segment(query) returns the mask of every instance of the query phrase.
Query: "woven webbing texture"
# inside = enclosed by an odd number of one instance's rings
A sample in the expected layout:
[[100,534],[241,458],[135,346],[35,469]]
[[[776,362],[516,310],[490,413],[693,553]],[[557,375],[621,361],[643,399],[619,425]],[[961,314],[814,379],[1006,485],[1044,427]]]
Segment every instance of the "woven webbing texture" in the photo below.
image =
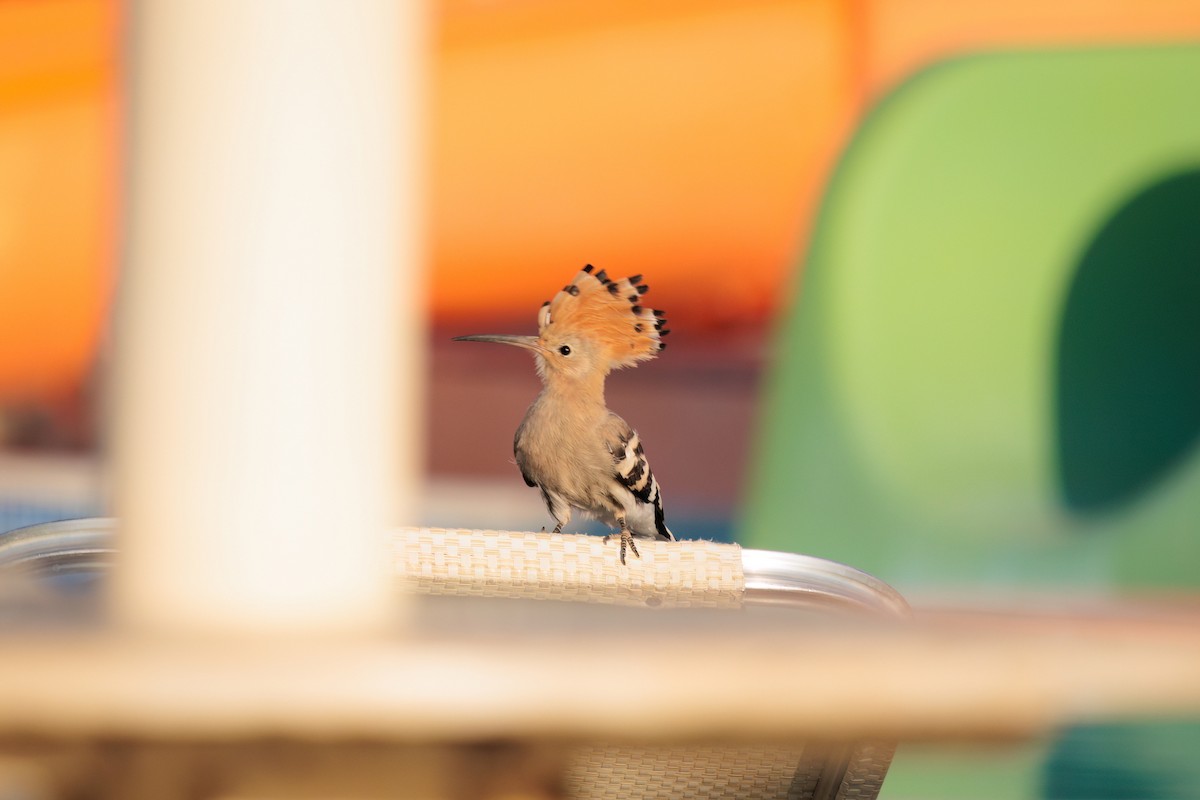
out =
[[780,747],[746,745],[742,746],[666,747],[599,747],[581,748],[573,753],[566,777],[566,795],[574,800],[775,800],[802,800],[812,797],[825,762],[820,752],[810,757],[802,746]]
[[858,743],[852,751],[843,781],[836,796],[840,800],[872,800],[879,794],[882,783],[890,766],[896,747],[894,742],[867,741]]
[[[650,747],[612,746],[581,747],[572,753],[565,780],[566,796],[575,800],[787,800],[806,800],[815,796],[824,771],[834,766],[829,759],[834,751],[817,745],[773,746],[741,745],[731,746]],[[852,747],[845,775],[833,796],[838,800],[874,800],[878,795],[895,747],[885,743],[860,743]]]
[[663,542],[637,541],[641,558],[628,554],[625,566],[618,559],[618,543],[598,536],[506,531],[424,528],[402,528],[394,536],[394,563],[397,576],[408,581],[414,590],[426,594],[580,601],[626,605],[731,608],[741,607],[744,591],[741,551],[737,545],[697,541]]

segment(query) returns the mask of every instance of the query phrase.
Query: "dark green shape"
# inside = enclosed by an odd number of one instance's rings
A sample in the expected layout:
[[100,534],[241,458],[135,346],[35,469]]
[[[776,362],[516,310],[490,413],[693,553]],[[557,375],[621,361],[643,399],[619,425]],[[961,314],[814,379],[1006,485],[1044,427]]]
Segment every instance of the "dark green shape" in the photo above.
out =
[[1194,800],[1200,792],[1200,724],[1194,720],[1165,722],[1119,723],[1076,727],[1065,732],[1051,750],[1045,766],[1043,796],[1052,800]]
[[1110,513],[1133,501],[1167,477],[1191,455],[1200,429],[1200,172],[1172,177],[1135,196],[1104,225],[1089,246],[1075,275],[1065,303],[1058,352],[1057,404],[1058,456],[1066,506],[1079,513]]

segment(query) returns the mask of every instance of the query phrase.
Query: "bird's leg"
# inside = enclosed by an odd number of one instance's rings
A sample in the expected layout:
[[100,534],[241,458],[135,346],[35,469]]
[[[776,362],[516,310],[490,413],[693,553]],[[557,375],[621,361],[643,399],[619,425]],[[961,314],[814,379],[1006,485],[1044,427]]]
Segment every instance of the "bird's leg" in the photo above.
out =
[[637,549],[631,532],[623,515],[620,515],[616,518],[620,528],[619,534],[609,534],[604,537],[604,541],[607,542],[615,536],[619,536],[620,540],[620,561],[623,566],[626,563],[625,556],[627,546],[632,551],[634,555],[640,559],[640,554]]
[[547,508],[556,524],[553,530],[553,534],[560,534],[565,525],[569,523],[572,517],[570,505],[558,495],[544,490],[543,493]]

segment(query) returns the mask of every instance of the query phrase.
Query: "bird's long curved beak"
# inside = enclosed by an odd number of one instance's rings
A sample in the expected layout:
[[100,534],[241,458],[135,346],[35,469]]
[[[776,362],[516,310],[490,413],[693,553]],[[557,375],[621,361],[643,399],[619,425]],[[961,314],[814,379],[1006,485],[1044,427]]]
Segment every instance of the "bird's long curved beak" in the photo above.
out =
[[511,345],[537,352],[542,352],[544,348],[538,343],[538,337],[529,335],[487,334],[454,337],[453,341],[472,341],[497,343]]

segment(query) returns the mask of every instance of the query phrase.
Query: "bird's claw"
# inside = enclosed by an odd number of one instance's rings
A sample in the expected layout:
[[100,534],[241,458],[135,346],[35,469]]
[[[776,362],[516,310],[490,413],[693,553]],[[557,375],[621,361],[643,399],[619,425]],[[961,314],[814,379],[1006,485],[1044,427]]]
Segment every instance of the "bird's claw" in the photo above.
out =
[[627,546],[637,558],[641,558],[640,554],[636,547],[632,533],[626,529],[622,529],[618,534],[609,534],[604,537],[605,544],[612,538],[620,538],[620,563],[623,565],[627,564],[625,556]]

